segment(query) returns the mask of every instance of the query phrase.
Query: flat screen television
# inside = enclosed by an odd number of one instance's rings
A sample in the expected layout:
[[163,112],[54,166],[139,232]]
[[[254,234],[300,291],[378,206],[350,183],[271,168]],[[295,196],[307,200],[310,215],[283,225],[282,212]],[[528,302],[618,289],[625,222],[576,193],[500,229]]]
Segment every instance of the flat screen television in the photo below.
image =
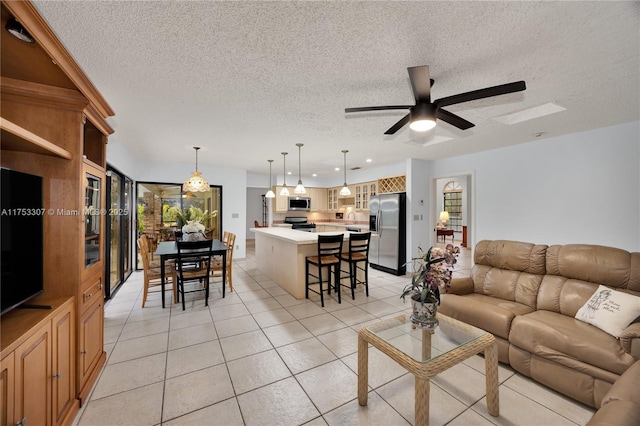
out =
[[43,181],[42,177],[2,168],[0,179],[1,192],[0,197],[1,226],[0,230],[1,250],[0,268],[1,272],[0,295],[0,315],[22,304],[37,295],[43,292],[43,219],[45,212],[43,204]]

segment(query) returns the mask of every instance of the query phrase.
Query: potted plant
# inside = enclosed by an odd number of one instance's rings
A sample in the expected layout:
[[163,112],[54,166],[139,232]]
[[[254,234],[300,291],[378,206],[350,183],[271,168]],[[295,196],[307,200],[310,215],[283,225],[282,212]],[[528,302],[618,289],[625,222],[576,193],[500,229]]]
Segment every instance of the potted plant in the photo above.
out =
[[404,300],[408,295],[412,303],[413,313],[410,319],[413,323],[423,328],[433,329],[439,324],[436,318],[437,308],[440,302],[441,291],[447,292],[450,286],[454,266],[457,261],[457,256],[460,251],[459,247],[447,244],[445,248],[431,247],[426,253],[419,247],[419,255],[410,262],[413,267],[412,282],[404,288],[400,297]]

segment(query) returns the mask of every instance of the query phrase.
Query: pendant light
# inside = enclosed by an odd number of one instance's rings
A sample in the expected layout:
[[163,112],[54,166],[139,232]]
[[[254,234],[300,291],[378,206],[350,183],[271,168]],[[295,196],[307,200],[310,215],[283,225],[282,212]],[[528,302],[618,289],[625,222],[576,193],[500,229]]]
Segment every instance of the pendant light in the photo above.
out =
[[272,190],[271,182],[271,178],[272,162],[275,160],[268,160],[270,169],[269,172],[269,189],[265,196],[265,198],[275,198],[275,194]]
[[351,195],[351,192],[347,185],[346,172],[346,155],[348,152],[348,150],[342,150],[342,152],[344,156],[344,184],[339,194],[342,196],[347,196]]
[[297,194],[304,194],[306,193],[306,189],[304,187],[302,183],[301,176],[300,155],[301,147],[305,144],[299,143],[295,144],[299,149],[299,179],[296,188],[294,189],[294,193]]
[[283,184],[280,193],[281,196],[287,196],[289,195],[289,191],[286,185],[286,158],[287,152],[282,152],[283,158]]
[[198,151],[201,147],[193,147],[196,152],[196,171],[192,172],[193,176],[191,176],[188,180],[184,182],[182,189],[183,192],[206,192],[210,190],[210,185],[205,179],[201,177],[201,174],[198,170]]

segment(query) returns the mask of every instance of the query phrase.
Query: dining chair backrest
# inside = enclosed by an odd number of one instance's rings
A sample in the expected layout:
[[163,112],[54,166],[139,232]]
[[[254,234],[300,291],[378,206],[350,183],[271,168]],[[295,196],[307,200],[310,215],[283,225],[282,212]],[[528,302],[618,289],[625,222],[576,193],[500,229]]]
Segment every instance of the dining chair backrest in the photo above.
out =
[[368,257],[371,233],[367,232],[365,233],[351,233],[349,237],[349,250],[347,253],[343,254],[343,258],[347,258],[344,260],[358,260],[367,259]]
[[[201,291],[205,291],[205,306],[208,306],[209,288],[209,276],[211,271],[212,255],[212,248],[213,240],[203,240],[199,241],[176,241],[177,251],[176,265],[177,267],[177,283],[178,295],[182,302],[182,309],[185,310],[185,293],[191,293]],[[184,286],[188,282],[197,282],[195,289],[187,291]]]
[[322,258],[334,256],[339,257],[342,251],[343,241],[344,237],[342,233],[337,235],[319,235],[317,244],[318,248],[318,256],[320,259],[320,263],[325,263]]
[[138,240],[138,246],[143,266],[143,270],[146,275],[150,269],[149,249],[147,236],[143,235]]
[[[235,246],[236,236],[235,234],[229,232],[225,232],[226,236],[226,241],[222,242],[229,247],[226,255],[225,276],[226,283],[222,284],[228,284],[231,292],[233,290],[233,279],[232,281],[233,273],[232,269],[233,261],[233,254]],[[223,268],[222,261],[217,258],[212,265],[212,276],[217,277],[221,277]]]
[[206,275],[208,276],[210,272],[211,259],[212,253],[212,246],[213,240],[202,240],[200,241],[176,241],[178,255],[176,262],[178,273],[182,274],[185,268],[193,269],[190,267],[195,263],[200,263],[199,269],[203,270],[203,275],[205,274],[204,270],[206,270]]
[[227,244],[230,232],[226,231],[223,232],[222,243]]

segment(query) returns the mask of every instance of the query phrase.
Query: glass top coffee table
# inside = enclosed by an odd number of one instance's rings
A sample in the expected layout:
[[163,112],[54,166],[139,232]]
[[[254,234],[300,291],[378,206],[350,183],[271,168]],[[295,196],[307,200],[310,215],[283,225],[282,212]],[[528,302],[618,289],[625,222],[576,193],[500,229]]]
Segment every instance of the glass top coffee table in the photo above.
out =
[[479,353],[484,352],[485,362],[487,410],[493,416],[499,416],[498,369],[497,344],[494,336],[487,332],[457,320],[438,313],[439,326],[432,330],[415,328],[409,319],[410,315],[405,315],[367,325],[360,329],[358,340],[358,401],[361,406],[367,406],[368,390],[368,344],[370,344],[400,364],[415,376],[415,425],[429,425],[429,405],[430,379],[439,373]]

